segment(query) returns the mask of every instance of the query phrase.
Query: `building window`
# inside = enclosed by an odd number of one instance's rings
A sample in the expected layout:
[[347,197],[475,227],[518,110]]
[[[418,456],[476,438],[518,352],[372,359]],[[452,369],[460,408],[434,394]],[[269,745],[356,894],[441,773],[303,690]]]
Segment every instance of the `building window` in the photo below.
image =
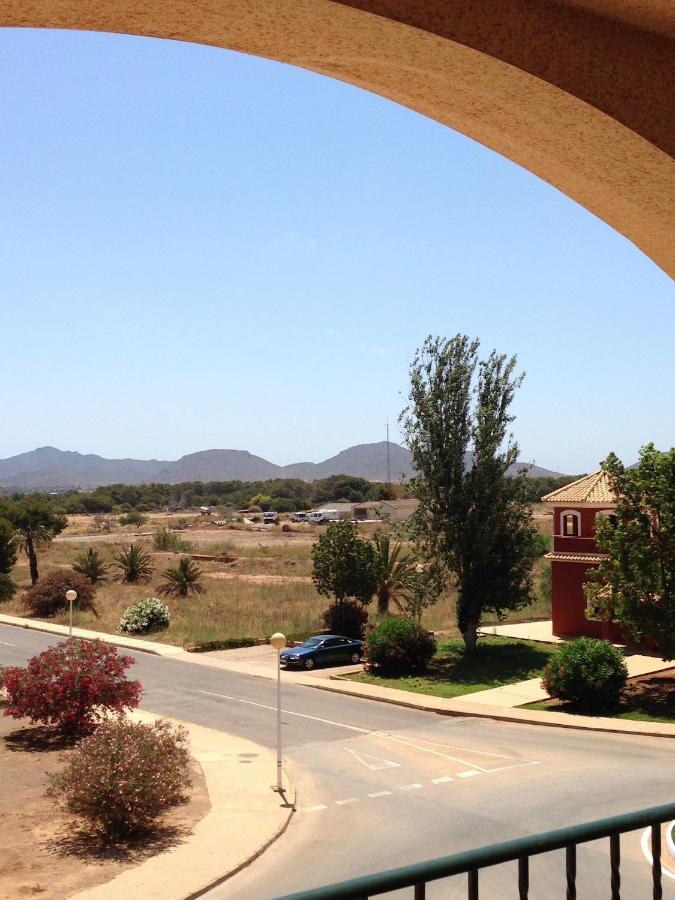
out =
[[575,511],[566,511],[561,514],[561,534],[565,537],[576,537],[580,536],[580,514]]

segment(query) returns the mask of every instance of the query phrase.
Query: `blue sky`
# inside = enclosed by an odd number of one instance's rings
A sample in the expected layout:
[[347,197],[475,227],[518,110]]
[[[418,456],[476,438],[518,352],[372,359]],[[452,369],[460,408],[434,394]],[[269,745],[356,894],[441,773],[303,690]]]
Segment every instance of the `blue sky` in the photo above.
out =
[[279,463],[322,459],[352,444],[383,439],[386,417],[394,426],[405,399],[409,362],[427,334],[477,336],[484,349],[517,354],[527,377],[515,404],[515,430],[523,458],[570,473],[593,470],[610,449],[631,463],[643,442],[670,448],[675,432],[675,294],[671,280],[623,237],[538,178],[456,132],[371,94],[301,70],[212,48],[124,36],[0,29],[0,282],[1,378],[0,458],[47,444],[110,456],[173,458],[211,446],[247,449]]

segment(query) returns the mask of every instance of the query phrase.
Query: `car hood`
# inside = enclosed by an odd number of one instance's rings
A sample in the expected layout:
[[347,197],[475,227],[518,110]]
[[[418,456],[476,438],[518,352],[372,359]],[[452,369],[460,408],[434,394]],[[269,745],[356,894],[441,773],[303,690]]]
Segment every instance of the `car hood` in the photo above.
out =
[[281,654],[281,659],[286,658],[290,656],[301,656],[309,654],[315,652],[317,648],[303,647],[299,646],[294,648],[289,648],[285,650]]

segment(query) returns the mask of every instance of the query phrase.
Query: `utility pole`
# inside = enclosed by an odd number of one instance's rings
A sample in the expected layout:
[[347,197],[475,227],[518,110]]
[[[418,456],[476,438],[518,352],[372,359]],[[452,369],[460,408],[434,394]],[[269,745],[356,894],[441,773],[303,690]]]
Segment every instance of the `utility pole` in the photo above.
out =
[[391,495],[391,488],[390,465],[390,457],[389,434],[389,428],[388,417],[386,423],[386,447],[387,469],[387,494],[389,498]]

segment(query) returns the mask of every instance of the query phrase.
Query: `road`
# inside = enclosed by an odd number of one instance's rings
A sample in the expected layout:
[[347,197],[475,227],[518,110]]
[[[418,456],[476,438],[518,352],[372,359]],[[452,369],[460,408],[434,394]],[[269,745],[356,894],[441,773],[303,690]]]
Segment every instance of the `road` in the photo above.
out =
[[[212,899],[263,900],[289,892],[664,802],[673,798],[675,760],[671,743],[665,739],[592,733],[442,716],[286,683],[283,704],[285,763],[298,788],[298,811],[285,835],[250,867],[209,894]],[[265,746],[275,746],[275,682],[140,653],[133,671],[144,685],[143,709],[240,735]],[[607,841],[579,848],[579,897],[588,900],[609,896]],[[622,838],[622,896],[630,900],[651,896],[648,867],[640,849],[640,835],[635,833]],[[0,625],[0,664],[20,664],[56,640],[50,635]],[[533,859],[531,872],[532,900],[564,896],[564,857],[559,853]],[[517,897],[515,866],[502,866],[481,874],[481,899]],[[464,881],[453,880],[429,891],[429,896],[466,897]],[[664,876],[664,897],[675,897],[675,882]]]

